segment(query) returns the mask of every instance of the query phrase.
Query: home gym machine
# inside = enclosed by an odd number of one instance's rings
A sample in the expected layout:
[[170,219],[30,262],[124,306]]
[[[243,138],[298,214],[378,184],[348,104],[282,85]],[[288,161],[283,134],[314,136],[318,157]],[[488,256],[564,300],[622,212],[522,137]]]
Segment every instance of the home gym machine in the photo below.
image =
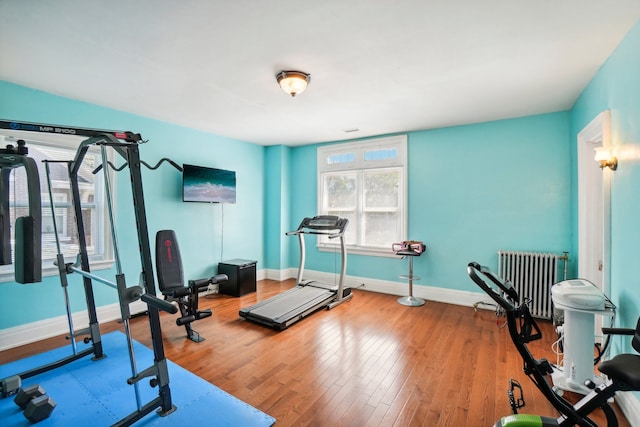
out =
[[[591,391],[574,405],[555,392],[548,379],[554,371],[554,367],[545,359],[536,359],[528,348],[527,343],[541,338],[542,334],[529,310],[530,301],[526,300],[520,304],[517,292],[513,286],[499,277],[488,268],[473,262],[468,265],[468,273],[471,279],[504,310],[511,339],[523,360],[524,364],[523,370],[546,398],[561,415],[557,418],[533,415],[517,414],[517,409],[523,405],[512,404],[514,415],[504,417],[495,423],[494,427],[529,427],[575,426],[597,427],[597,424],[588,416],[599,407],[606,417],[608,427],[618,426],[616,415],[608,403],[617,391],[640,391],[640,356],[633,354],[621,354],[601,363],[598,368],[600,372],[608,377],[602,384],[598,385],[588,379],[585,384]],[[609,328],[606,332],[610,334],[635,334],[632,343],[635,350],[640,351],[640,320],[635,330]]]
[[[335,216],[317,216],[312,218],[304,218],[296,230],[288,232],[285,234],[298,236],[300,249],[300,263],[295,287],[278,295],[249,307],[241,309],[239,313],[241,317],[280,330],[284,330],[292,324],[322,308],[330,309],[352,298],[351,288],[344,288],[344,280],[346,272],[347,253],[344,238],[344,233],[348,223],[348,219]],[[304,234],[323,235],[331,239],[339,238],[341,253],[341,269],[338,286],[316,281],[309,281],[303,282],[303,277],[305,262],[305,245]]]
[[[127,383],[134,386],[138,409],[114,424],[114,426],[129,426],[155,410],[162,416],[168,415],[176,409],[172,403],[167,364],[164,352],[159,315],[159,309],[175,314],[178,310],[173,304],[156,297],[140,166],[145,163],[140,159],[139,144],[143,142],[140,135],[129,132],[110,131],[5,121],[0,120],[0,129],[7,129],[13,132],[19,131],[52,133],[88,137],[80,143],[73,160],[65,161],[68,169],[78,236],[79,253],[74,263],[65,263],[55,231],[58,254],[56,260],[62,286],[65,293],[73,354],[58,361],[1,380],[0,389],[3,397],[18,393],[22,380],[59,367],[91,354],[96,361],[106,356],[103,352],[93,290],[93,281],[98,282],[117,289],[122,317],[127,338],[132,374]],[[115,283],[91,273],[80,197],[79,172],[88,150],[95,146],[101,150],[102,164],[94,173],[102,169],[104,174],[108,212],[113,240],[117,273]],[[127,286],[121,267],[111,203],[107,167],[112,166],[107,160],[106,148],[111,148],[126,161],[121,169],[129,167],[131,185],[142,269],[141,276],[142,286]],[[128,321],[130,317],[129,304],[139,299],[146,303],[154,356],[153,366],[138,372],[136,367]],[[89,329],[77,332],[73,330],[67,290],[68,282],[67,275],[76,273],[82,276],[89,320]],[[150,378],[150,387],[158,387],[158,397],[143,405],[140,400],[138,383],[145,378]],[[75,338],[88,333],[89,337],[83,338],[86,344],[91,343],[91,348],[77,352]],[[55,212],[50,184],[49,189],[55,229]],[[47,173],[49,165],[45,162]],[[38,190],[37,198],[41,197]]]
[[11,248],[10,213],[10,175],[13,169],[24,166],[26,172],[29,210],[28,215],[16,218],[15,231],[15,282],[23,284],[40,282],[42,278],[41,255],[41,206],[39,174],[35,160],[28,156],[28,149],[24,140],[17,140],[17,147],[10,145],[0,150],[0,265],[8,265],[12,263]]

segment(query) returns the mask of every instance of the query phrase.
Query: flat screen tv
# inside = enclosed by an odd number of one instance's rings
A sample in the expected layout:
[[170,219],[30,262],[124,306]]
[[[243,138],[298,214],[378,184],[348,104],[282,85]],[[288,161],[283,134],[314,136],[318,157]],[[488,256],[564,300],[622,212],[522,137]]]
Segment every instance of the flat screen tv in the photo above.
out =
[[236,175],[234,171],[183,164],[183,202],[222,203],[236,203]]

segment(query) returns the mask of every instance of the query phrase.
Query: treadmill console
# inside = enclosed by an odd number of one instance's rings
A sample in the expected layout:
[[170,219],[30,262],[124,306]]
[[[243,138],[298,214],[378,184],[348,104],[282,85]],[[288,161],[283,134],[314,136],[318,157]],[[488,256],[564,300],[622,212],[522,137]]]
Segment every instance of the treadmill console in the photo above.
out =
[[299,231],[305,228],[316,230],[338,230],[342,233],[346,227],[348,223],[348,219],[335,216],[327,215],[323,215],[310,218],[304,218],[302,222],[298,228]]

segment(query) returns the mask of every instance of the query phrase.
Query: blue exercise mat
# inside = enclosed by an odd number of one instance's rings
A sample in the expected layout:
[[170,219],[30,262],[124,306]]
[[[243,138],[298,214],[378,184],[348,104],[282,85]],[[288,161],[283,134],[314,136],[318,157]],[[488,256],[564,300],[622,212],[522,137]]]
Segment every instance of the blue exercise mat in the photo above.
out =
[[[103,348],[107,357],[95,362],[88,356],[56,369],[24,380],[22,385],[39,384],[56,403],[56,407],[50,417],[36,423],[38,427],[50,427],[110,426],[138,409],[134,387],[125,383],[132,375],[126,337],[123,333],[115,332],[102,336]],[[195,425],[218,426],[273,426],[275,419],[207,382],[168,360],[168,367],[172,400],[177,410],[163,418],[154,411],[137,422],[134,426],[178,426]],[[0,379],[58,360],[71,354],[70,345],[0,366]],[[0,423],[2,427],[31,425],[11,397],[0,399]],[[134,340],[134,349],[137,373],[153,365],[153,352]],[[145,405],[158,396],[158,389],[150,387],[148,377],[138,383],[141,406]],[[83,344],[78,344],[78,351],[87,347]]]

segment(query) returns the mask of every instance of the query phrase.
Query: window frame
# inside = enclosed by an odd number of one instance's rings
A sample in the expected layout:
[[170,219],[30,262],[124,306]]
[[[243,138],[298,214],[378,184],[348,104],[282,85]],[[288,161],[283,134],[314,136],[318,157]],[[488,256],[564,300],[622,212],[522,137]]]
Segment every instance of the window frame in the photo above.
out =
[[[355,215],[360,218],[364,215],[364,190],[361,184],[363,174],[367,171],[395,168],[400,169],[400,189],[398,193],[399,200],[397,209],[400,211],[398,237],[399,241],[404,239],[407,234],[408,220],[408,173],[407,134],[387,137],[374,138],[343,143],[319,146],[317,150],[317,207],[319,215],[331,214],[329,210],[325,208],[324,200],[325,196],[324,179],[325,175],[353,172],[359,175],[358,182],[357,196],[358,200]],[[348,252],[354,254],[395,257],[391,249],[391,241],[388,247],[362,245],[365,231],[361,229],[355,245],[347,243]],[[397,149],[397,156],[392,158],[365,160],[365,153],[378,150],[392,149]],[[319,251],[335,252],[337,244],[319,237],[316,244]],[[335,157],[336,162],[329,162],[329,157]]]
[[[106,193],[104,186],[104,177],[100,171],[95,177],[93,185],[94,200],[90,202],[82,202],[82,208],[91,208],[95,214],[95,220],[93,224],[95,241],[102,247],[100,252],[89,257],[92,271],[112,268],[114,261],[114,253],[107,210]],[[38,147],[69,150],[70,158],[65,160],[73,160],[80,142],[87,138],[51,136],[44,134],[33,134],[29,133],[23,137],[16,135],[7,136],[0,134],[0,144],[14,144],[17,139],[25,139],[27,149]],[[41,216],[51,221],[52,215],[45,167],[43,162],[37,162],[40,183],[41,205]],[[43,248],[42,255],[42,277],[58,276],[58,268],[54,264],[55,258],[45,258],[44,244],[53,244],[53,252],[58,253],[55,244],[55,237],[52,233],[48,233],[46,243],[44,229],[41,234]],[[13,263],[8,265],[0,265],[0,283],[15,281],[15,267]],[[116,181],[114,171],[108,166],[107,170],[112,200],[116,200]],[[56,201],[54,192],[54,203],[56,211],[74,206],[71,197],[65,202]],[[56,223],[59,235],[66,232],[67,236],[76,233],[74,219],[72,227],[65,229],[66,225]],[[62,188],[66,182],[70,191],[70,180],[52,180],[52,184],[57,188]],[[101,162],[100,147],[93,146],[88,149]],[[108,162],[114,163],[115,155],[114,150],[106,150]],[[10,193],[13,193],[14,172],[10,179]],[[15,242],[12,235],[11,250],[15,254]],[[10,209],[21,206],[10,200]],[[65,255],[65,262],[74,262],[75,258],[70,260],[69,255]],[[15,218],[12,218],[11,229],[15,228]],[[67,216],[73,213],[69,213],[62,216]]]

